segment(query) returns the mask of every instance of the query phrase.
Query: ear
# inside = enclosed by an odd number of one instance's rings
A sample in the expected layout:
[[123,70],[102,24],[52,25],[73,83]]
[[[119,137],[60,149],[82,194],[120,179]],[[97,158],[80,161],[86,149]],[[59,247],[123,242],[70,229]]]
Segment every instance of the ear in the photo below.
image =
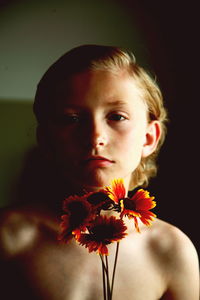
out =
[[142,157],[147,157],[155,151],[157,147],[161,134],[161,126],[159,121],[155,120],[148,124],[146,131],[145,142],[143,146],[142,155]]

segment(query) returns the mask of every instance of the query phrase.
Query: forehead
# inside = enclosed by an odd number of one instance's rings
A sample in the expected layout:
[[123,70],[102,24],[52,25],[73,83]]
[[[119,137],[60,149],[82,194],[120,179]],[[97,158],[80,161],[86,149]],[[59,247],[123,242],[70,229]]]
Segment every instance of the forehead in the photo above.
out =
[[129,75],[128,72],[122,71],[118,72],[118,73],[105,70],[94,70],[90,71],[87,71],[73,75],[70,79],[65,81],[61,84],[59,86],[56,94],[59,95],[59,102],[65,105],[76,105],[81,106],[88,102],[92,101],[96,105],[103,104],[107,105],[111,105],[114,103],[119,105],[126,104],[134,104],[137,102],[143,102],[142,91],[138,86],[134,78]]

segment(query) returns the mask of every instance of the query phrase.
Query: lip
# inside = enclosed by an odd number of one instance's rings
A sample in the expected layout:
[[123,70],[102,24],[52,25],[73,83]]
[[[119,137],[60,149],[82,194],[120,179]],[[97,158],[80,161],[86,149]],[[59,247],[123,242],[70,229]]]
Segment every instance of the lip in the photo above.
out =
[[102,156],[90,156],[86,158],[82,161],[83,165],[90,165],[96,167],[107,167],[113,164],[114,162],[114,161]]

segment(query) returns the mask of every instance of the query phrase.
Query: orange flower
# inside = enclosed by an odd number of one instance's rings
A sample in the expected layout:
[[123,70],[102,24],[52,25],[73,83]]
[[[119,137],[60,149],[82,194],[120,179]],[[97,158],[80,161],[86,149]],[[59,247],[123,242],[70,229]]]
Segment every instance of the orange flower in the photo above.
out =
[[149,192],[142,189],[140,189],[130,198],[125,198],[120,200],[121,210],[121,217],[126,216],[128,216],[128,218],[133,218],[135,222],[135,226],[137,231],[140,232],[140,231],[137,218],[141,218],[140,219],[146,226],[150,226],[156,215],[150,211],[148,211],[156,206],[156,202],[152,200],[155,198],[149,196]]
[[120,205],[120,209],[121,213],[120,215],[122,219],[123,216],[128,216],[128,218],[133,218],[135,223],[135,225],[136,229],[139,233],[140,231],[138,224],[138,217],[145,225],[150,226],[151,222],[156,216],[156,215],[148,210],[152,209],[156,206],[156,202],[152,200],[155,198],[149,196],[149,192],[142,189],[138,190],[132,197],[126,197],[126,191],[124,186],[123,179],[114,179],[111,184],[111,187],[107,187],[106,190],[108,194],[109,197],[116,203]]
[[108,195],[115,203],[119,204],[121,199],[124,199],[126,195],[126,191],[124,186],[123,179],[113,179],[111,183],[111,187],[106,187],[106,189],[105,189],[108,194]]
[[67,242],[75,235],[75,236],[79,236],[81,232],[86,230],[89,224],[94,217],[95,214],[92,206],[87,200],[86,196],[78,197],[80,196],[71,196],[63,201],[63,209],[66,213],[65,215],[61,216],[62,221],[60,225],[61,231],[60,229],[60,234],[58,238],[60,240]]
[[118,219],[113,216],[109,217],[109,218],[105,216],[98,216],[90,226],[89,229],[89,233],[84,233],[77,237],[76,238],[79,243],[87,248],[89,252],[96,251],[100,254],[104,255],[108,255],[108,250],[107,245],[113,242],[118,241],[125,237],[126,233],[125,232],[127,228],[124,223],[122,219]]

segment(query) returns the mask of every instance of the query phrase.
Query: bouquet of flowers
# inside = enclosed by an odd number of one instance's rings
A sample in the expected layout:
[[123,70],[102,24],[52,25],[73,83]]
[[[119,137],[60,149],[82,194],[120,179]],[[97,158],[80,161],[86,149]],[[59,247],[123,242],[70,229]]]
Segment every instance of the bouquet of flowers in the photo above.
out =
[[[127,197],[125,187],[122,179],[114,179],[110,185],[96,192],[91,192],[81,196],[74,195],[65,199],[63,203],[63,209],[65,213],[61,218],[60,231],[58,239],[66,243],[67,243],[73,238],[81,245],[86,247],[89,252],[97,252],[100,256],[102,265],[103,283],[103,290],[104,300],[112,300],[115,274],[119,249],[119,243],[127,234],[127,228],[124,222],[123,218],[126,217],[133,220],[137,232],[140,232],[138,220],[139,218],[143,224],[150,226],[156,215],[149,210],[156,206],[154,197],[150,197],[149,192],[142,189],[137,190],[132,197]],[[114,264],[112,272],[112,277],[109,273],[108,254],[108,245],[116,241],[116,250]],[[105,211],[113,211],[117,212],[118,217],[114,216],[106,216]]]

